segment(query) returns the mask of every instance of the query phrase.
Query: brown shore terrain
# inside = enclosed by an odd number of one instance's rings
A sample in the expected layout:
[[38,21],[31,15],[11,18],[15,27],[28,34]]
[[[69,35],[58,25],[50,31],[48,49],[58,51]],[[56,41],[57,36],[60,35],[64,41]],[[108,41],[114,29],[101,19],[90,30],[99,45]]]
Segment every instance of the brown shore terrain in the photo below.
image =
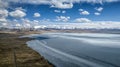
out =
[[28,47],[26,44],[27,41],[32,40],[29,38],[17,38],[20,36],[27,34],[31,34],[31,32],[24,33],[22,32],[23,33],[9,32],[10,33],[6,32],[0,32],[0,67],[54,67],[53,65],[49,63],[46,59],[43,58],[45,57],[43,57],[35,51]]

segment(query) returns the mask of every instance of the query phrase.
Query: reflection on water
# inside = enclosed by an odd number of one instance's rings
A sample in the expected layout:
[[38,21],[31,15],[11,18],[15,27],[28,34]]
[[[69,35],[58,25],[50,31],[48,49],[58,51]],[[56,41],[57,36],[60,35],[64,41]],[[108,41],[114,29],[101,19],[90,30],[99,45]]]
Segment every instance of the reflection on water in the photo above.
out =
[[[120,62],[120,44],[120,35],[118,34],[107,34],[89,33],[80,33],[82,34],[74,33],[51,33],[47,34],[43,34],[36,36],[36,40],[34,40],[27,42],[28,46],[32,48],[38,52],[42,55],[52,63],[56,66],[59,67],[90,67],[88,66],[95,67],[118,67],[120,66],[119,62]],[[34,35],[33,35],[30,37],[34,37]]]

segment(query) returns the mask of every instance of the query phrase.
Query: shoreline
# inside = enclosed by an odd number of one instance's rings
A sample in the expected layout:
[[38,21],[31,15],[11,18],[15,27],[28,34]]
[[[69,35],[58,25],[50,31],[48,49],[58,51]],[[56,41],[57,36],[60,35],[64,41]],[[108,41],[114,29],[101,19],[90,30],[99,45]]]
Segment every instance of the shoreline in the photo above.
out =
[[50,31],[46,30],[43,30],[39,31],[23,31],[19,32],[15,31],[0,31],[0,60],[1,58],[0,63],[0,67],[15,67],[14,58],[14,49],[12,48],[15,48],[15,54],[17,59],[16,62],[18,67],[56,67],[52,64],[46,59],[38,53],[38,52],[27,46],[26,42],[30,40],[34,40],[31,38],[18,38],[21,36],[32,34],[37,34],[48,33],[52,32],[53,33],[59,32],[72,33],[95,33],[97,32],[84,31],[80,31],[74,30],[76,31],[66,30],[48,30]]
[[[0,54],[1,52],[0,56],[0,60],[1,58],[0,63],[0,67],[9,67],[7,66],[12,67],[17,67],[15,66],[20,67],[56,67],[52,64],[42,56],[34,50],[31,48],[27,46],[26,42],[30,40],[32,40],[32,38],[20,38],[18,37],[23,35],[25,34],[15,33],[0,33]],[[15,57],[14,55],[15,53]]]

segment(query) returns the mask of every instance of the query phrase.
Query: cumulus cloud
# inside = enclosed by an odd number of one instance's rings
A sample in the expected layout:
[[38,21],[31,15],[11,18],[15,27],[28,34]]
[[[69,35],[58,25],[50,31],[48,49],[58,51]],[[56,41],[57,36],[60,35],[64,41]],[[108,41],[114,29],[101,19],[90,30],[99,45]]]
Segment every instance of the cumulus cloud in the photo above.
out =
[[8,2],[4,0],[0,0],[0,8],[4,8],[8,7]]
[[40,21],[36,20],[33,20],[33,22],[38,23]]
[[66,13],[65,9],[64,11],[63,9],[62,13]]
[[76,21],[74,22],[85,23],[91,22],[92,21],[86,18],[78,18],[74,20]]
[[83,10],[84,9],[79,9],[77,10],[82,12]]
[[64,9],[68,9],[73,7],[73,3],[67,3],[56,0],[53,0],[52,3],[51,7],[59,8]]
[[57,21],[68,22],[70,18],[69,16],[65,17],[67,16],[57,16],[56,22]]
[[93,13],[96,15],[100,15],[101,14],[97,12]]
[[40,13],[34,13],[34,17],[40,17],[41,16]]
[[22,25],[18,23],[14,26],[19,27]]
[[26,13],[24,11],[20,10],[17,9],[17,10],[10,12],[9,15],[15,18],[21,18],[26,16]]
[[62,12],[59,10],[54,10],[54,12],[58,13]]
[[30,20],[25,18],[23,18],[21,19],[23,27],[28,28],[30,28],[32,25]]
[[83,15],[88,15],[91,14],[87,11],[81,11],[80,14]]
[[5,18],[0,18],[0,22],[7,22],[7,19]]
[[14,9],[16,10],[20,10],[25,12],[26,10],[21,7],[17,7],[17,8]]
[[[64,9],[72,8],[73,7],[73,3],[80,3],[84,2],[91,3],[100,3],[101,4],[105,2],[115,2],[120,1],[120,0],[21,0],[23,1],[19,0],[6,0],[6,2],[15,2],[20,3],[18,2],[24,3],[37,4],[47,4],[51,5],[51,7],[59,8]],[[0,0],[0,1],[1,1],[2,0]]]
[[91,14],[87,11],[83,9],[78,9],[79,12],[80,10],[80,14],[83,15],[87,15]]
[[[20,19],[21,21],[21,25],[26,28],[28,28],[32,27],[36,25],[39,25],[40,20],[31,20],[27,18],[22,18]],[[16,21],[16,20],[15,19],[15,21]]]
[[37,20],[33,20],[32,23],[34,26],[39,25],[39,22],[41,22]]
[[[120,0],[59,0],[58,1],[63,2],[74,2],[72,3],[78,2],[76,3],[81,2],[88,2],[89,3],[90,2],[95,3],[108,2],[116,2]],[[29,3],[38,4],[47,4],[51,2],[52,1],[56,1],[58,0],[26,0],[28,1],[24,0],[23,0],[21,1],[25,3]],[[21,0],[7,0],[8,1],[16,2],[20,2]]]
[[98,7],[95,8],[95,9],[100,12],[104,9],[101,7],[96,8]]
[[29,23],[32,22],[28,19],[24,18],[20,19],[23,20],[21,21],[25,23]]
[[3,26],[7,26],[9,24],[5,23],[2,23]]
[[5,9],[0,9],[0,18],[4,18],[8,16],[8,11]]
[[8,11],[5,9],[0,9],[0,22],[7,22],[6,16],[7,18],[8,16]]
[[54,10],[54,12],[59,13],[66,13],[66,11],[64,9],[63,11],[59,10]]

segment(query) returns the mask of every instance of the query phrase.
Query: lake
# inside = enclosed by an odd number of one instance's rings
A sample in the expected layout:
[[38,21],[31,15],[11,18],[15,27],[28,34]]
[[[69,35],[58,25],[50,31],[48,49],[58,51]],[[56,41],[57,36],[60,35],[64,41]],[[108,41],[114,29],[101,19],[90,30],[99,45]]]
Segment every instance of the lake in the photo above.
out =
[[55,65],[57,67],[120,67],[120,36],[119,34],[115,34],[97,33],[49,33],[45,34],[36,34],[28,35],[27,37],[35,38],[35,40],[28,41],[27,43],[29,47],[30,47],[39,53],[43,56],[51,63]]

